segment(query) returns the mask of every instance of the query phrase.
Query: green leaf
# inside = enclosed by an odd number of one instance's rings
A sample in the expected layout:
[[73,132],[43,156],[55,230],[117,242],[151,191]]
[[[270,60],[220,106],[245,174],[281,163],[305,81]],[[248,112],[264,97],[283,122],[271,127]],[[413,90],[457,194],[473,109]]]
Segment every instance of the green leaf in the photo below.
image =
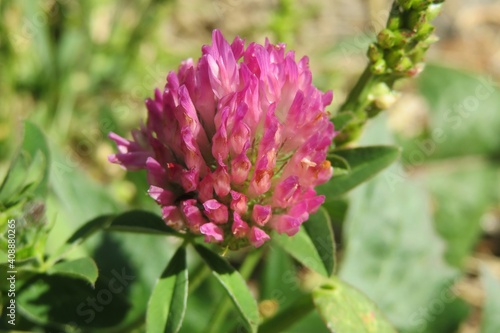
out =
[[25,128],[24,137],[22,145],[22,150],[27,151],[31,156],[35,156],[38,152],[43,155],[44,160],[46,165],[43,171],[43,177],[40,186],[41,194],[43,195],[47,185],[48,181],[50,166],[50,153],[48,145],[45,136],[39,127],[29,121],[24,121]]
[[335,242],[330,217],[327,211],[321,206],[317,213],[310,216],[307,222],[303,224],[306,231],[313,243],[322,261],[328,275],[332,275],[335,265]]
[[485,266],[481,266],[481,279],[482,283],[485,293],[485,301],[483,307],[483,311],[481,327],[481,333],[496,333],[500,332],[500,280],[494,277],[490,270]]
[[260,295],[261,299],[271,299],[277,301],[280,308],[287,307],[303,294],[299,286],[299,282],[294,261],[280,246],[271,246],[266,254],[265,259],[262,264],[262,271],[259,276],[260,280]]
[[50,171],[51,187],[56,198],[56,202],[58,206],[57,216],[61,216],[61,210],[71,217],[72,225],[80,225],[100,215],[117,213],[123,209],[113,198],[108,188],[98,183],[89,176],[83,168],[75,152],[71,150],[62,150],[55,144],[50,146],[53,157],[53,161]]
[[[432,307],[436,301],[443,309],[443,314],[449,312],[449,307],[455,307],[452,297],[448,296],[450,286],[459,275],[458,270],[450,266],[444,261],[445,244],[437,234],[431,216],[431,210],[429,197],[420,184],[410,178],[399,164],[395,164],[350,194],[350,201],[344,227],[344,241],[346,245],[339,277],[364,293],[379,306],[382,311],[399,330],[406,333],[432,333],[441,331],[433,329],[437,321],[448,321],[445,326],[454,326],[448,331],[456,331],[467,312],[458,311],[456,316],[443,318],[435,315]],[[361,142],[393,143],[387,128],[385,113],[369,122]]]
[[150,212],[139,210],[134,210],[118,215],[105,215],[97,217],[88,222],[83,225],[68,239],[67,244],[78,244],[96,232],[101,230],[120,231],[151,234],[178,235],[178,233],[173,229],[167,226],[163,220],[158,216]]
[[75,325],[82,328],[96,328],[111,327],[122,321],[131,305],[124,296],[122,287],[116,280],[112,281],[98,279],[95,288],[85,281],[62,275],[44,275],[40,274],[33,277],[21,286],[16,294],[16,303],[18,307],[18,313],[32,322],[43,324],[53,323]]
[[178,332],[182,324],[187,304],[188,284],[188,272],[186,262],[186,250],[184,246],[181,246],[176,253],[156,283],[148,304],[146,324],[148,333]]
[[114,216],[112,215],[103,215],[99,216],[84,224],[73,233],[71,237],[67,240],[66,245],[77,245],[83,242],[83,241],[97,232],[106,229],[110,225],[113,220]]
[[38,127],[27,121],[25,122],[24,137],[20,149],[13,161],[0,188],[0,207],[8,208],[16,204],[27,197],[34,196],[44,196],[47,189],[48,173],[50,156],[45,137]]
[[346,197],[334,198],[332,199],[327,197],[322,207],[326,210],[332,222],[332,226],[334,234],[333,236],[342,235],[342,231],[344,224],[345,217],[347,213],[348,207],[348,201]]
[[394,329],[384,317],[378,308],[365,296],[359,291],[338,279],[332,277],[332,280],[313,291],[313,298],[316,308],[322,317],[330,331],[334,333],[397,333]]
[[167,226],[161,218],[154,214],[146,211],[138,210],[133,210],[119,215],[104,215],[97,217],[86,223],[76,230],[63,246],[57,249],[51,256],[52,260],[56,260],[62,257],[64,253],[68,252],[99,231],[120,231],[149,234],[162,235],[172,235],[179,236],[179,233]]
[[500,198],[500,174],[498,166],[484,162],[472,163],[456,163],[456,161],[451,161],[445,168],[429,169],[423,176],[426,186],[430,190],[435,208],[434,213],[436,229],[447,243],[446,258],[449,263],[457,267],[462,267],[464,262],[475,246],[481,234],[481,219],[487,212]]
[[[347,160],[340,156],[341,155],[330,154],[328,157],[331,164],[334,169],[342,169],[348,171],[346,172],[350,172],[351,171],[350,166]],[[335,176],[338,176],[338,174],[335,174]]]
[[245,327],[252,333],[256,333],[259,321],[259,316],[257,304],[243,278],[225,259],[204,246],[198,244],[194,247],[200,255],[212,270],[212,272],[217,279],[224,288],[233,302],[239,312],[241,317],[244,321]]
[[47,241],[47,252],[52,252],[64,244],[67,235],[71,235],[74,231],[88,221],[104,214],[114,214],[124,210],[120,206],[113,198],[109,189],[91,179],[80,166],[78,159],[74,157],[74,152],[70,150],[62,152],[56,145],[51,145],[51,150],[53,157],[50,170],[51,188],[51,192],[47,200],[47,216],[55,221]]
[[[161,274],[165,267],[165,260],[173,255],[176,249],[174,244],[163,237],[147,234],[112,232],[105,232],[86,242],[86,246],[93,244],[92,256],[99,267],[99,280],[106,281],[116,280],[122,287],[120,294],[124,296],[131,306],[123,316],[123,320],[113,329],[117,332],[129,332],[139,322],[144,322],[148,302],[156,281]],[[96,316],[101,316],[101,313],[96,313]],[[115,282],[115,286],[119,284]]]
[[[347,245],[340,274],[343,279],[367,294],[382,310],[399,329],[414,332],[423,331],[430,326],[435,318],[428,309],[432,301],[447,288],[449,283],[457,276],[457,272],[444,262],[444,243],[435,233],[430,214],[429,200],[425,192],[405,176],[401,168],[395,166],[353,192],[346,222],[345,236]],[[432,267],[431,271],[421,267]],[[443,307],[449,304],[443,302]]]
[[399,148],[392,146],[370,146],[351,149],[340,149],[333,152],[335,156],[330,158],[337,161],[339,157],[347,161],[350,167],[350,173],[335,176],[327,183],[318,187],[318,193],[326,195],[328,197],[336,197],[344,194],[355,187],[368,180],[393,163],[399,156]]
[[275,242],[280,246],[289,254],[302,264],[310,269],[315,271],[324,276],[329,276],[328,271],[313,241],[305,230],[303,224],[298,233],[291,237],[285,234],[280,235],[274,232],[272,237],[274,242]]
[[98,271],[97,267],[95,263],[90,257],[85,257],[74,260],[69,261],[65,261],[58,263],[51,267],[47,270],[47,274],[52,275],[62,275],[76,278],[84,280],[90,282],[93,286],[98,276]]
[[[500,125],[500,114],[497,109],[500,104],[500,92],[492,76],[484,77],[473,75],[457,70],[434,65],[429,65],[419,78],[419,87],[422,94],[425,98],[431,109],[429,122],[431,127],[428,131],[429,136],[410,141],[411,147],[405,149],[406,160],[412,163],[417,160],[429,157],[433,159],[446,157],[483,154],[497,154],[500,150],[500,136],[498,132]],[[443,84],[446,80],[447,84]]]
[[125,231],[139,233],[164,234],[169,235],[178,234],[175,230],[167,226],[161,217],[149,212],[140,210],[133,210],[116,216],[108,227],[109,230]]

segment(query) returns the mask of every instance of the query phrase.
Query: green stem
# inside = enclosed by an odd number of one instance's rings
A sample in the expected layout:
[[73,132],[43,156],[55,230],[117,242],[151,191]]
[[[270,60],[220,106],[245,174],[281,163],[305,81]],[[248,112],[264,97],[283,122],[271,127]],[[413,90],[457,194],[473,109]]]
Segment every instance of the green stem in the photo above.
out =
[[193,293],[205,280],[209,276],[210,276],[211,271],[208,265],[203,261],[201,261],[199,266],[197,266],[193,273],[190,277],[188,292],[189,295]]
[[256,249],[251,252],[250,252],[245,259],[243,264],[240,269],[240,273],[245,280],[249,278],[262,256],[262,249]]
[[230,299],[226,296],[224,296],[217,306],[217,310],[214,315],[206,332],[209,333],[220,333],[223,325],[225,323],[227,315],[229,312],[232,306]]
[[[224,296],[218,306],[214,316],[211,321],[210,325],[206,332],[209,333],[218,333],[222,332],[223,325],[226,321],[227,316],[232,307],[231,301],[229,297]],[[243,263],[239,271],[243,278],[246,280],[250,277],[256,266],[260,260],[262,255],[262,250],[254,250],[248,254]]]
[[355,85],[350,92],[346,100],[339,109],[339,113],[348,112],[353,112],[354,114],[358,114],[364,111],[363,105],[366,100],[368,94],[375,81],[376,76],[375,78],[368,65]]

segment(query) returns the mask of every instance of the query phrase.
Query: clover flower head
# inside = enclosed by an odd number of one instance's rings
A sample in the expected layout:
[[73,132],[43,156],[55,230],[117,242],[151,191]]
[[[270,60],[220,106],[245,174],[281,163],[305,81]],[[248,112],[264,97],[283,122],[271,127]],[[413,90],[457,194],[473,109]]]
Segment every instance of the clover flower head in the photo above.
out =
[[307,56],[296,62],[293,50],[285,52],[285,44],[272,45],[267,39],[264,45],[252,43],[245,47],[245,42],[237,36],[230,45],[219,31],[214,30],[211,45],[202,46],[202,56],[196,63],[189,59],[182,62],[177,72],[169,72],[164,90],[155,90],[154,98],[145,100],[148,113],[147,122],[139,129],[132,132],[133,140],[127,140],[113,133],[109,135],[118,147],[118,153],[110,156],[109,160],[131,170],[145,169],[150,186],[148,193],[161,207],[166,224],[180,231],[204,235],[205,241],[236,249],[247,245],[260,246],[269,239],[272,230],[292,236],[309,217],[324,201],[324,197],[316,194],[314,187],[330,179],[333,169],[325,157],[335,134],[333,125],[325,108],[331,103],[333,96],[331,91],[324,93],[313,86]]

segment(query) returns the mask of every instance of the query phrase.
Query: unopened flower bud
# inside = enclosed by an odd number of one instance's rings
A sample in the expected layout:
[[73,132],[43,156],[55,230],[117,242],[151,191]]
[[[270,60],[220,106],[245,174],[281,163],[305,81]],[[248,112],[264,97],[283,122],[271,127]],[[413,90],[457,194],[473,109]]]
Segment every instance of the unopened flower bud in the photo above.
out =
[[438,3],[440,4],[430,4],[426,11],[426,17],[427,21],[431,21],[435,19],[439,14],[441,11],[442,7],[442,3]]
[[370,60],[370,61],[374,63],[383,58],[383,50],[379,49],[376,44],[373,43],[369,45],[368,52],[367,54]]
[[377,83],[372,89],[368,97],[372,101],[377,108],[381,110],[385,110],[389,108],[394,104],[398,97],[398,94],[391,89],[386,83]]
[[413,64],[410,58],[405,56],[406,57],[402,57],[394,67],[394,70],[398,72],[404,72],[408,70],[412,67],[413,67]]
[[386,69],[386,62],[383,60],[385,59],[379,59],[378,61],[370,65],[370,69],[373,74],[379,75],[384,73]]
[[425,12],[421,11],[413,10],[411,10],[408,15],[407,24],[409,29],[415,32],[419,29],[420,26],[426,22]]
[[435,28],[432,24],[426,22],[419,26],[417,31],[416,33],[416,37],[417,39],[422,41],[425,40],[434,32]]
[[401,21],[399,16],[391,16],[388,21],[387,26],[387,28],[393,31],[398,31],[401,27]]
[[388,29],[383,29],[377,36],[377,41],[380,46],[385,49],[389,49],[393,47],[396,43],[397,42],[397,38],[396,33]]
[[404,51],[399,49],[397,50],[390,51],[386,54],[385,59],[388,67],[394,69],[395,66],[400,62],[404,55]]

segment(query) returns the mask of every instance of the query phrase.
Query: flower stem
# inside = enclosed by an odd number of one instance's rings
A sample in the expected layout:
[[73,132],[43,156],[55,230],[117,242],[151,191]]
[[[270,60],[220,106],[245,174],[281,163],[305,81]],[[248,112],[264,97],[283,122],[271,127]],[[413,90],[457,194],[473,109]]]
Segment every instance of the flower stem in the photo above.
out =
[[[344,114],[349,114],[350,118],[335,139],[335,146],[339,147],[347,145],[358,138],[367,120],[376,115],[381,111],[390,107],[396,99],[395,94],[392,90],[394,83],[401,78],[417,76],[422,70],[425,53],[433,42],[437,41],[436,37],[432,35],[434,28],[430,23],[439,13],[444,0],[395,0],[388,18],[386,26],[377,36],[377,41],[369,45],[368,53],[369,63],[355,85],[350,92],[345,102],[338,110],[337,115]],[[345,118],[341,121],[345,122]]]
[[363,112],[365,110],[361,106],[362,102],[366,101],[367,94],[369,93],[370,89],[369,89],[373,84],[375,77],[369,67],[366,67],[360,78],[350,92],[346,100],[338,112],[343,112],[350,111],[356,114]]
[[196,267],[189,282],[188,293],[188,294],[192,294],[202,283],[209,276],[211,272],[210,268],[206,264],[205,262],[201,262],[199,266]]

